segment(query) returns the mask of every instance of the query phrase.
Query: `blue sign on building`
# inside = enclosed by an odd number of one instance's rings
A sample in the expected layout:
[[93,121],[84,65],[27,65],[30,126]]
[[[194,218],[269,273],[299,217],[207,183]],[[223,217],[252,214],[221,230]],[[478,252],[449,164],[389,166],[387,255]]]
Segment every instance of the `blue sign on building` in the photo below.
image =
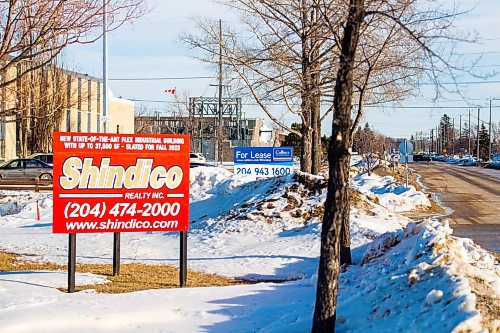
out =
[[293,170],[293,147],[234,147],[234,168],[235,174],[241,174],[254,175],[264,177],[280,176],[281,175],[291,174]]

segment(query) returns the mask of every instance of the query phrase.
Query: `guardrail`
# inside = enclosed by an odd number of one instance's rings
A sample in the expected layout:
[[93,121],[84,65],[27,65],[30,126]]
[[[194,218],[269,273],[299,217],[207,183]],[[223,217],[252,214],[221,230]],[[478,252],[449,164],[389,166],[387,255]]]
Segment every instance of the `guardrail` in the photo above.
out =
[[53,191],[53,184],[52,180],[42,180],[34,179],[32,180],[0,180],[0,190],[31,190],[39,192],[44,191]]

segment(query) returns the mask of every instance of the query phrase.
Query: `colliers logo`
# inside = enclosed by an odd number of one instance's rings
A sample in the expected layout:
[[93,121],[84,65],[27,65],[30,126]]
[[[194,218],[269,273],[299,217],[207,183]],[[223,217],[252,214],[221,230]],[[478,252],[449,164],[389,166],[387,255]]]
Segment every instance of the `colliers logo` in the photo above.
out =
[[273,159],[276,161],[292,161],[293,155],[293,153],[292,148],[274,148],[273,151]]

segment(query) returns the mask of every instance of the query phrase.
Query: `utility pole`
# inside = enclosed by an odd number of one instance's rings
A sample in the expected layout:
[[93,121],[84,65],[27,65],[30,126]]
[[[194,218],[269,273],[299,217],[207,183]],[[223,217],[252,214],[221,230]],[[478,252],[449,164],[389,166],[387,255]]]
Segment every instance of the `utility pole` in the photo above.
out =
[[439,127],[440,126],[436,127],[436,151],[438,155],[442,155],[441,154],[440,146],[441,134],[439,130]]
[[423,134],[423,131],[420,132],[420,136],[421,148],[422,152],[425,152],[425,146]]
[[462,115],[458,116],[460,117],[459,134],[459,153],[461,156],[460,151],[461,153],[462,143],[462,119],[461,121]]
[[219,18],[219,58],[218,89],[218,102],[219,107],[218,112],[218,122],[215,153],[216,155],[216,161],[222,162],[223,157],[222,156],[222,147],[223,125],[223,115],[222,92],[222,22]]
[[492,114],[492,99],[490,96],[489,107],[489,140],[488,155],[489,161],[492,161],[493,157],[492,156],[492,122],[491,118]]
[[471,122],[470,124],[471,119],[470,110],[468,110],[468,119],[469,117],[468,126],[468,153],[470,159],[471,153]]
[[480,154],[480,140],[479,136],[480,128],[480,108],[478,108],[478,114],[477,133],[476,138],[477,136],[477,161],[479,164]]
[[431,141],[429,149],[429,155],[431,152],[434,148],[434,129],[431,129]]
[[454,123],[454,117],[452,120],[452,155],[455,155],[455,140]]
[[[108,98],[107,94],[108,84],[108,72],[107,59],[108,55],[107,44],[107,0],[103,0],[103,116],[104,120],[103,125],[103,132],[108,134]],[[120,274],[120,254],[121,234],[118,232],[113,232],[113,275],[116,276]],[[98,121],[102,121],[99,118]]]

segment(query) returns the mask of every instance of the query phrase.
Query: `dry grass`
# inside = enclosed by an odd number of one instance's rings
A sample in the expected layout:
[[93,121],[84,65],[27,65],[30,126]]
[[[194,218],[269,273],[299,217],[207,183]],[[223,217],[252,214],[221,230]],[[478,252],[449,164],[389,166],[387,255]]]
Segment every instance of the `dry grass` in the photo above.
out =
[[[179,271],[177,267],[162,265],[151,265],[135,263],[131,264],[122,264],[120,267],[120,276],[112,276],[112,265],[92,265],[86,264],[77,266],[77,271],[82,272],[88,272],[106,276],[111,283],[80,286],[75,289],[78,291],[88,289],[92,289],[102,293],[122,293],[142,290],[175,288],[179,287]],[[231,279],[217,275],[188,271],[187,287],[201,287],[226,286],[240,284],[244,284],[244,281]]]
[[[123,293],[143,290],[156,289],[176,288],[179,287],[179,271],[177,267],[162,265],[152,265],[134,263],[130,264],[122,264],[120,267],[120,276],[112,276],[112,264],[83,264],[77,265],[77,272],[91,273],[105,276],[111,282],[103,284],[77,286],[76,291],[89,289],[93,289],[101,293]],[[0,251],[0,271],[26,271],[49,270],[60,270],[65,271],[67,267],[64,265],[59,265],[51,263],[40,263],[27,260],[20,260],[18,255]],[[250,283],[246,281],[231,279],[216,275],[196,272],[188,270],[187,287],[200,287],[225,286]],[[60,288],[61,291],[66,291],[66,288]]]
[[49,270],[65,270],[66,266],[49,263],[43,263],[35,262],[27,260],[20,260],[19,255],[12,253],[0,251],[0,271],[26,271]]
[[357,191],[351,188],[349,188],[349,192],[350,204],[351,208],[356,208],[364,210],[368,212],[372,209],[372,207],[369,203],[369,199],[362,195]]
[[[404,166],[397,164],[392,168],[384,165],[380,165],[372,172],[381,177],[390,176],[395,178],[396,182],[403,184],[405,183],[405,170]],[[420,185],[417,181],[417,174],[409,168],[408,171],[408,179],[409,185],[414,186],[416,190],[421,191],[422,189]]]

